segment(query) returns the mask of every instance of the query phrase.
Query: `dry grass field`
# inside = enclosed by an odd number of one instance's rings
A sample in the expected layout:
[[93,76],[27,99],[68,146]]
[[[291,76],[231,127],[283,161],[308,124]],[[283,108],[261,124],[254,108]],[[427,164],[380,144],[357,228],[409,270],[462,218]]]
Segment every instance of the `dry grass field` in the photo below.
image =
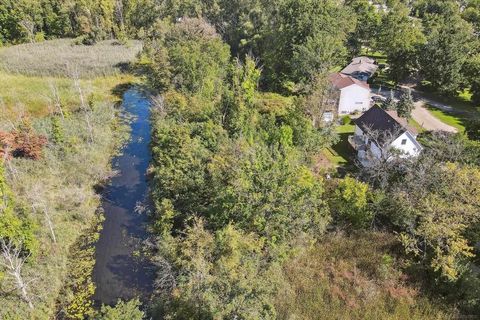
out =
[[[49,114],[53,111],[57,111],[55,105],[58,100],[66,111],[71,111],[76,109],[80,102],[80,97],[74,86],[73,80],[68,78],[28,76],[17,74],[9,74],[0,70],[0,120],[4,117],[11,118],[15,118],[19,115],[27,113],[35,117],[44,116]],[[135,78],[131,75],[123,74],[80,80],[83,92],[86,97],[95,101],[111,101],[118,98],[112,95],[112,89],[117,85],[123,83],[133,82]]]
[[69,77],[76,71],[83,78],[90,78],[100,76],[107,76],[119,73],[123,67],[135,58],[142,48],[142,43],[139,41],[129,41],[125,46],[113,40],[103,41],[91,46],[81,45],[76,45],[73,39],[58,39],[37,43],[17,45],[0,49],[0,70],[10,73],[20,74],[32,76],[46,76]]
[[[18,204],[36,227],[35,236],[38,242],[38,253],[28,259],[22,270],[23,277],[28,281],[27,293],[32,297],[34,309],[30,309],[20,297],[10,276],[0,273],[0,319],[57,319],[57,312],[71,306],[86,307],[89,297],[85,292],[92,291],[91,270],[93,266],[92,249],[81,239],[96,236],[90,229],[98,223],[99,218],[96,214],[99,204],[99,197],[94,188],[112,175],[110,160],[128,136],[128,126],[123,121],[115,105],[119,98],[117,89],[137,80],[133,75],[121,72],[119,65],[133,61],[141,47],[141,42],[132,42],[130,46],[115,45],[111,42],[103,42],[90,47],[72,45],[73,40],[65,39],[9,47],[0,49],[0,131],[10,131],[15,128],[27,127],[37,135],[45,136],[49,142],[42,150],[43,157],[35,161],[21,158],[14,158],[5,163],[6,178]],[[45,212],[49,214],[52,230],[47,227]],[[81,96],[90,108],[81,108]],[[70,72],[75,68],[79,72],[76,78]],[[81,257],[78,262],[68,257]],[[62,116],[58,115],[61,108]]]

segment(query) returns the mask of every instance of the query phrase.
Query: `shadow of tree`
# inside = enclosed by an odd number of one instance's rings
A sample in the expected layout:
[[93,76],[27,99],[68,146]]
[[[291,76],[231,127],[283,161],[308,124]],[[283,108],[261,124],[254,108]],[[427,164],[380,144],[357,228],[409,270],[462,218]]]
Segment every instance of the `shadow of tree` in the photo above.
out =
[[353,147],[349,144],[348,137],[353,133],[340,133],[339,135],[340,139],[338,143],[332,146],[331,149],[339,156],[346,160],[346,163],[342,164],[337,168],[337,172],[340,177],[343,177],[349,173],[353,172],[358,168],[355,164],[356,152]]

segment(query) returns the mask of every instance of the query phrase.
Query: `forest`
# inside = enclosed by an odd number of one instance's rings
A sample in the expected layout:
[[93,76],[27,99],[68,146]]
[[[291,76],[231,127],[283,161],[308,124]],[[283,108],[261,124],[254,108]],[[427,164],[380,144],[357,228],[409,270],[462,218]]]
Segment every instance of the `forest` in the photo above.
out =
[[[383,157],[368,167],[356,166],[333,167],[324,165],[324,151],[342,142],[340,127],[351,119],[327,122],[322,117],[332,104],[332,89],[327,78],[359,54],[380,58],[388,65],[373,82],[392,89],[411,82],[426,92],[449,101],[462,101],[466,114],[478,115],[480,100],[480,0],[376,0],[98,0],[3,0],[0,9],[0,58],[11,48],[71,38],[74,46],[94,47],[113,40],[129,57],[104,68],[85,70],[83,77],[62,69],[36,71],[39,66],[25,66],[12,73],[11,64],[0,61],[1,77],[58,77],[73,84],[72,108],[41,112],[30,112],[33,119],[18,116],[0,89],[0,106],[4,107],[0,135],[2,150],[3,161],[0,170],[0,242],[2,254],[0,280],[1,318],[125,319],[448,319],[480,315],[480,280],[479,267],[480,214],[480,116],[468,116],[462,132],[423,131],[417,136],[424,149],[416,159]],[[149,229],[151,237],[145,247],[157,269],[152,296],[146,301],[130,300],[96,310],[92,307],[91,252],[79,249],[83,242],[94,242],[102,216],[94,213],[99,200],[92,189],[110,176],[108,161],[129,135],[111,95],[94,86],[107,79],[111,88],[126,82],[136,82],[151,94],[151,162],[149,170],[152,204]],[[56,243],[57,231],[72,222],[84,229],[59,247]],[[37,274],[51,274],[48,263],[61,270],[53,285],[27,281]],[[77,186],[64,195],[58,185],[72,186],[61,177],[74,174]],[[85,193],[83,202],[73,196],[81,189]],[[87,85],[94,88],[89,96],[81,92]],[[41,184],[50,188],[41,195]],[[120,74],[108,75],[121,66]],[[25,269],[13,268],[12,261]]]

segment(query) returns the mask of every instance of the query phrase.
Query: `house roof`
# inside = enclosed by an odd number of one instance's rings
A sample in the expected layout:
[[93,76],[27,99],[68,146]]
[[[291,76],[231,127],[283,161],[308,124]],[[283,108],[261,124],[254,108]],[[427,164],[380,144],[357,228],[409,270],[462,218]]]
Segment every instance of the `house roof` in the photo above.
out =
[[395,119],[398,123],[405,128],[411,133],[414,135],[412,136],[417,136],[419,132],[418,131],[417,129],[413,127],[408,124],[408,120],[399,116],[398,115],[397,111],[393,110],[388,110],[390,111],[386,111],[391,117]]
[[368,90],[370,90],[370,85],[365,82],[356,79],[350,76],[340,73],[336,73],[329,76],[329,79],[333,86],[338,89],[341,90],[352,85],[357,85]]
[[362,115],[362,116],[355,120],[355,124],[363,131],[367,129],[383,132],[397,133],[397,137],[407,131],[405,127],[393,117],[381,108],[375,105]]
[[356,57],[352,59],[351,63],[342,70],[341,73],[348,75],[352,75],[352,76],[360,74],[365,74],[369,76],[373,75],[376,71],[378,69],[378,65],[375,64],[375,60],[372,59],[367,57],[362,56],[360,57]]

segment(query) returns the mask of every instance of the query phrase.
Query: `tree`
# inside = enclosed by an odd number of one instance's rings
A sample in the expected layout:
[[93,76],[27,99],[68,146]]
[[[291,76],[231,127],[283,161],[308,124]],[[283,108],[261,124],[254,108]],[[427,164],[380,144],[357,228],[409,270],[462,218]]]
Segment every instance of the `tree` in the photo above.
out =
[[460,17],[457,13],[450,15],[438,15],[430,17],[425,23],[426,29],[427,41],[422,49],[421,58],[421,69],[425,79],[430,82],[432,87],[442,93],[450,95],[454,95],[461,89],[465,82],[462,71],[471,51],[473,30],[471,25]]
[[324,115],[328,112],[334,113],[334,110],[336,110],[339,92],[331,84],[326,74],[318,74],[313,79],[311,83],[307,87],[304,101],[302,102],[305,109],[305,113],[311,118],[313,127],[317,128],[321,127],[324,120]]
[[172,87],[187,95],[200,92],[205,99],[212,99],[221,80],[227,75],[224,66],[228,65],[229,53],[228,47],[223,43],[213,27],[204,20],[195,18],[186,18],[172,26],[163,25],[164,30],[160,30],[159,39],[149,47],[151,62],[148,77],[153,87],[162,90]]
[[356,27],[349,10],[337,1],[333,0],[323,0],[319,1],[309,0],[286,0],[281,2],[276,13],[272,18],[273,22],[270,27],[268,35],[265,39],[265,44],[260,56],[265,66],[265,76],[268,84],[274,83],[279,87],[284,87],[287,82],[292,81],[298,83],[307,83],[319,72],[327,72],[331,67],[343,63],[347,55],[346,41],[349,33]]
[[414,110],[415,106],[411,92],[409,88],[403,92],[397,105],[397,112],[400,117],[406,118],[410,118],[411,116],[411,112]]
[[395,2],[395,4],[383,18],[379,36],[380,45],[383,51],[386,52],[389,65],[389,77],[397,83],[403,80],[418,69],[418,53],[419,47],[423,44],[425,40],[420,22],[410,17],[410,9],[404,4],[400,2]]
[[403,132],[402,128],[400,126],[396,126],[393,130],[375,130],[371,128],[364,128],[364,134],[370,143],[375,145],[377,148],[378,156],[369,157],[369,162],[367,166],[365,166],[360,163],[357,164],[360,169],[359,174],[362,180],[366,181],[371,185],[380,190],[385,190],[404,173],[405,167],[414,159],[400,157],[402,154],[391,145]]
[[2,163],[0,163],[0,240],[3,240],[7,244],[15,245],[16,246],[23,250],[34,253],[36,250],[37,242],[34,236],[34,226],[32,222],[20,212],[16,206],[13,193],[8,186],[6,181],[4,168]]
[[140,320],[144,319],[145,314],[140,309],[141,304],[138,299],[134,299],[129,301],[125,301],[119,300],[114,307],[102,305],[100,313],[95,319],[100,320]]
[[349,39],[349,45],[351,46],[351,50],[354,55],[360,54],[362,47],[366,47],[367,50],[377,48],[378,46],[378,34],[381,27],[382,17],[383,13],[375,8],[374,4],[367,0],[349,0],[345,1],[345,5],[353,9],[356,15],[357,22],[355,31],[350,34]]
[[372,201],[368,184],[360,182],[353,178],[348,176],[339,182],[335,190],[333,198],[331,202],[331,207],[341,220],[351,224],[356,228],[365,228],[372,224],[373,218],[373,212],[369,207],[369,202]]
[[410,253],[425,263],[442,277],[450,281],[455,281],[461,274],[466,262],[469,258],[473,257],[473,250],[466,231],[472,226],[480,222],[480,191],[470,186],[480,184],[480,170],[475,167],[464,166],[456,164],[432,165],[429,161],[421,163],[423,171],[417,166],[408,171],[406,178],[395,187],[391,195],[395,203],[395,215],[403,217],[401,239],[407,253]]
[[397,110],[397,103],[395,99],[393,90],[390,90],[390,94],[388,98],[382,102],[382,107],[383,109],[388,111],[391,110]]
[[175,270],[178,275],[176,287],[171,292],[162,292],[161,295],[168,300],[163,302],[157,315],[163,318],[174,319],[275,319],[275,311],[273,304],[275,288],[279,281],[280,270],[276,263],[266,263],[268,259],[264,252],[265,248],[265,243],[253,233],[247,233],[232,225],[228,225],[214,233],[207,231],[202,220],[195,220],[193,225],[185,230],[185,236],[170,242],[171,247],[161,250],[174,265]]
[[32,300],[28,292],[27,282],[25,280],[22,274],[22,269],[28,257],[23,256],[22,251],[22,247],[23,247],[21,243],[15,244],[8,240],[1,238],[0,241],[0,247],[1,253],[0,262],[0,266],[3,266],[8,274],[14,279],[14,283],[16,288],[19,292],[21,297],[28,305],[30,309],[33,309],[34,307]]
[[480,105],[480,80],[478,76],[480,73],[480,52],[468,59],[464,66],[463,72],[467,80],[470,87],[470,90],[472,94],[472,102],[477,105]]

